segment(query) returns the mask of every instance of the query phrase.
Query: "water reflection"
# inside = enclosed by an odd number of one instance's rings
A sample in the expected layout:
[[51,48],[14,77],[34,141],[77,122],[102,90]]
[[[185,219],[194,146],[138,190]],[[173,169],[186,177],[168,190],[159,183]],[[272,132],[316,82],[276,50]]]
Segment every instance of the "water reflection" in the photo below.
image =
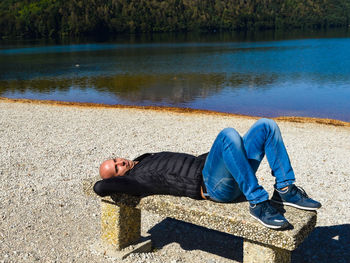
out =
[[[195,108],[262,116],[297,115],[339,119],[350,121],[350,107],[348,101],[350,97],[350,41],[348,32],[339,33],[319,32],[320,38],[297,37],[289,40],[293,35],[279,35],[275,32],[272,34],[235,36],[224,34],[211,35],[165,34],[131,38],[127,40],[111,41],[100,43],[44,43],[0,43],[0,96],[19,98],[43,99],[114,104],[161,105]],[[318,37],[312,34],[308,37]]]
[[[117,98],[136,104],[147,101],[152,102],[165,102],[174,105],[187,103],[200,98],[205,98],[221,92],[225,88],[229,87],[233,93],[233,89],[244,89],[248,87],[256,89],[266,89],[271,84],[277,81],[277,75],[268,75],[234,74],[230,75],[224,74],[165,74],[156,76],[154,75],[134,75],[125,74],[105,77],[87,77],[67,79],[56,79],[12,80],[0,80],[0,95],[9,94],[24,94],[33,93],[50,94],[54,92],[63,93],[77,87],[82,91],[86,92],[90,90],[95,90],[94,94],[99,93],[115,97],[117,103]],[[90,98],[97,103],[106,103],[103,98]],[[69,100],[75,99],[73,98],[66,98]],[[80,98],[75,98],[78,102]]]

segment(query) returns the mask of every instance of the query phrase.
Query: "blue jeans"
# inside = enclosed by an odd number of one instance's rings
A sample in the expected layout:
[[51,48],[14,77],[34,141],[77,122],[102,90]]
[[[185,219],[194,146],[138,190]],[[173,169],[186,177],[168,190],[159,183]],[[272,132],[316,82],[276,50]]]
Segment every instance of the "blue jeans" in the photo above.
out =
[[226,128],[221,131],[216,138],[208,155],[202,172],[207,191],[211,199],[218,202],[232,202],[243,193],[247,200],[252,204],[260,203],[269,199],[268,192],[259,184],[255,174],[265,154],[275,179],[275,188],[282,188],[291,184],[295,181],[294,173],[286,150],[282,139],[280,130],[275,121],[268,119],[261,119],[256,122],[242,138],[236,130],[232,128]]

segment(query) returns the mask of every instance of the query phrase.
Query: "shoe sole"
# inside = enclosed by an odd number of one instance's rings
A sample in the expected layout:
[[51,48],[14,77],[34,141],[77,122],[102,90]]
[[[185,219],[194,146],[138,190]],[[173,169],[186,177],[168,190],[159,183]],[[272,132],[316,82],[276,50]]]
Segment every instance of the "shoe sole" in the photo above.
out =
[[257,220],[263,225],[269,228],[274,229],[283,229],[287,227],[288,225],[288,223],[286,223],[286,225],[279,226],[269,225],[265,223],[258,218],[251,214],[250,215],[250,216]]
[[317,210],[319,208],[306,207],[300,206],[296,204],[293,203],[283,202],[278,201],[271,199],[271,201],[279,204],[290,206],[300,209],[304,210],[313,211]]

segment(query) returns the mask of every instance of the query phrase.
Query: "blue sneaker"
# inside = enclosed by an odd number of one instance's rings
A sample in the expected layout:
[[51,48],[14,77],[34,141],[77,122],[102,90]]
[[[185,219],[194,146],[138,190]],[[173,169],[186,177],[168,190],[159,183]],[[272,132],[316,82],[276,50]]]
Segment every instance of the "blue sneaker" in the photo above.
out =
[[276,229],[281,229],[286,228],[289,224],[285,217],[281,214],[271,205],[269,200],[253,205],[250,205],[250,212],[251,216],[258,220],[261,223],[265,226],[269,228]]
[[306,194],[305,190],[300,187],[296,186],[293,184],[288,186],[288,189],[284,190],[284,191],[276,189],[274,191],[271,201],[281,204],[295,207],[300,209],[309,210],[315,210],[321,207],[321,203],[318,202],[312,199]]

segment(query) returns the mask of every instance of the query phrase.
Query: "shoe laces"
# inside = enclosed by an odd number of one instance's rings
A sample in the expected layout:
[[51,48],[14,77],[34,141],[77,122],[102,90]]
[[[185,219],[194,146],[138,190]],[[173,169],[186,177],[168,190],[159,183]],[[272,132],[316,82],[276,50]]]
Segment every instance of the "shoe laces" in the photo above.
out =
[[273,215],[271,214],[276,214],[277,212],[277,210],[268,202],[270,201],[267,201],[263,203],[262,206],[262,210],[266,212],[268,214]]
[[304,189],[301,187],[294,185],[294,190],[295,188],[294,193],[294,195],[298,193],[299,193],[304,197],[309,198],[309,197]]

